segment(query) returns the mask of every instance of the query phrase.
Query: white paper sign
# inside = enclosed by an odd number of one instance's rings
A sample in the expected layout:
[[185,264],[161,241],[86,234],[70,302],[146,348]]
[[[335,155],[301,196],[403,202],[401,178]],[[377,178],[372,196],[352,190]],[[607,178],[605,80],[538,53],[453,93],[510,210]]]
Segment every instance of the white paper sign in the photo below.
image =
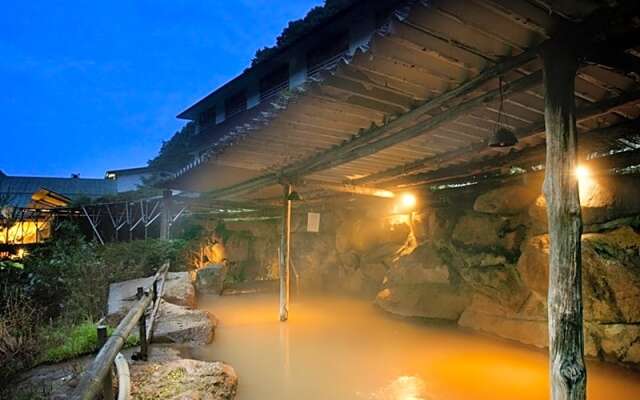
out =
[[319,232],[320,222],[320,215],[319,213],[309,212],[308,215],[307,231],[310,232]]

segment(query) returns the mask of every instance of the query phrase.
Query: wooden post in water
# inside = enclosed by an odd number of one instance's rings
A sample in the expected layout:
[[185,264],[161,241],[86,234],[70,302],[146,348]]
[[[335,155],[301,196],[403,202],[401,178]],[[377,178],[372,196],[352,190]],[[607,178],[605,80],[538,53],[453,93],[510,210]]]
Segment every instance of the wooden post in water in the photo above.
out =
[[292,186],[289,182],[283,185],[283,212],[281,236],[279,268],[280,284],[280,302],[279,313],[281,321],[286,321],[288,318],[290,287],[290,244],[291,222],[291,203],[290,196],[292,192]]
[[542,55],[544,66],[546,145],[546,167],[544,189],[547,207],[550,242],[548,306],[551,400],[584,400],[587,376],[584,361],[583,315],[581,285],[581,244],[582,222],[577,178],[575,173],[577,164],[577,133],[575,117],[575,77],[578,65],[574,47],[567,43],[552,41],[543,46]]

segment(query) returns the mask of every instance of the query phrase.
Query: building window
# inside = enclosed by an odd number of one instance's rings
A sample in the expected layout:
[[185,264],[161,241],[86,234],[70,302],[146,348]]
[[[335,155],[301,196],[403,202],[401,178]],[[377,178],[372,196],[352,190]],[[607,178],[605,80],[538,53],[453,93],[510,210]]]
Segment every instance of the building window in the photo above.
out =
[[207,125],[216,121],[216,106],[209,108],[204,111],[200,114],[200,118],[199,121],[202,126]]
[[333,68],[347,51],[349,48],[349,36],[347,31],[326,39],[318,46],[309,52],[306,57],[307,67],[307,76],[311,77],[317,74],[323,70]]
[[243,89],[243,91],[237,93],[232,96],[228,97],[225,101],[225,118],[227,119],[237,114],[246,110],[247,108],[247,102],[246,93]]
[[289,87],[289,64],[284,64],[262,78],[260,82],[260,102],[264,101],[276,95],[283,90],[287,90]]

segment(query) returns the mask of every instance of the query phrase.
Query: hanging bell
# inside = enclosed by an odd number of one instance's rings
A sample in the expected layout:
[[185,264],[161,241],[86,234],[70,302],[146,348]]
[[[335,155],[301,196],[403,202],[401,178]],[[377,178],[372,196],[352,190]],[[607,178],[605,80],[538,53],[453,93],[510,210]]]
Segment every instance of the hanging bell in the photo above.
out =
[[509,147],[513,146],[519,142],[514,132],[503,127],[495,131],[488,143],[488,147]]

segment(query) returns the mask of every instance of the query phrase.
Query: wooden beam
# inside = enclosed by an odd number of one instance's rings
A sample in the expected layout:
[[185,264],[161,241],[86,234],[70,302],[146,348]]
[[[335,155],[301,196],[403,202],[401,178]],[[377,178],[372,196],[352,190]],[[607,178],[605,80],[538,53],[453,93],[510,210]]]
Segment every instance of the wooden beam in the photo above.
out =
[[[416,174],[401,178],[396,181],[387,182],[387,187],[391,188],[395,185],[410,186],[418,186],[438,183],[443,184],[449,184],[462,182],[481,181],[488,176],[503,175],[509,174],[505,168],[515,166],[526,169],[544,162],[545,156],[545,143],[517,151],[513,151],[503,156],[495,158],[482,159],[468,163],[460,164],[428,172]],[[630,134],[640,131],[640,119],[604,128],[599,128],[580,135],[579,157],[580,163],[595,171],[603,171],[614,168],[621,168],[639,163],[639,156],[637,151],[628,151],[609,156],[586,160],[587,156],[596,151],[603,151],[602,146]]]
[[[398,129],[402,129],[404,125],[413,123],[417,119],[429,111],[441,107],[453,99],[469,94],[480,88],[488,82],[505,73],[529,62],[537,57],[538,49],[532,49],[517,56],[508,58],[502,62],[486,69],[480,74],[459,86],[428,101],[416,108],[389,122],[383,126],[354,136],[344,143],[284,168],[278,173],[270,173],[210,193],[216,197],[225,197],[278,183],[279,176],[302,174],[313,169],[323,169],[318,167],[330,161],[334,162],[341,155],[348,153],[355,148],[385,135],[389,132]],[[534,81],[541,80],[541,76],[533,76]],[[495,91],[495,96],[499,93]]]
[[306,179],[301,183],[305,185],[327,189],[336,192],[384,198],[392,198],[396,195],[391,191],[384,189],[373,187],[330,182]]
[[[428,119],[417,123],[396,133],[385,136],[375,141],[346,152],[341,150],[330,159],[324,162],[295,168],[290,171],[285,169],[285,174],[302,175],[335,167],[378,152],[382,150],[424,134],[440,126],[445,123],[463,115],[476,107],[496,100],[500,94],[498,88],[468,100]],[[505,96],[525,90],[540,83],[542,79],[542,75],[540,71],[507,84],[502,88]]]
[[575,174],[577,163],[577,131],[575,113],[575,76],[578,65],[577,55],[573,46],[552,41],[542,48],[544,71],[546,144],[547,142],[544,194],[546,198],[550,241],[548,308],[551,400],[584,400],[586,396],[586,386],[587,374],[584,362],[584,351],[581,267],[581,245],[582,221],[577,178]]
[[[394,182],[387,182],[387,185],[402,184],[401,177],[431,166],[436,166],[452,162],[470,154],[480,155],[493,153],[497,150],[488,147],[488,138],[446,153],[423,158],[395,167],[372,174],[349,182],[356,185],[362,185],[374,182],[381,182],[394,179]],[[583,122],[606,114],[617,108],[636,102],[640,99],[640,91],[635,91],[626,93],[619,96],[588,105],[576,111],[576,118],[578,122]],[[516,131],[515,133],[519,140],[529,139],[538,136],[544,135],[544,121],[538,121]]]

